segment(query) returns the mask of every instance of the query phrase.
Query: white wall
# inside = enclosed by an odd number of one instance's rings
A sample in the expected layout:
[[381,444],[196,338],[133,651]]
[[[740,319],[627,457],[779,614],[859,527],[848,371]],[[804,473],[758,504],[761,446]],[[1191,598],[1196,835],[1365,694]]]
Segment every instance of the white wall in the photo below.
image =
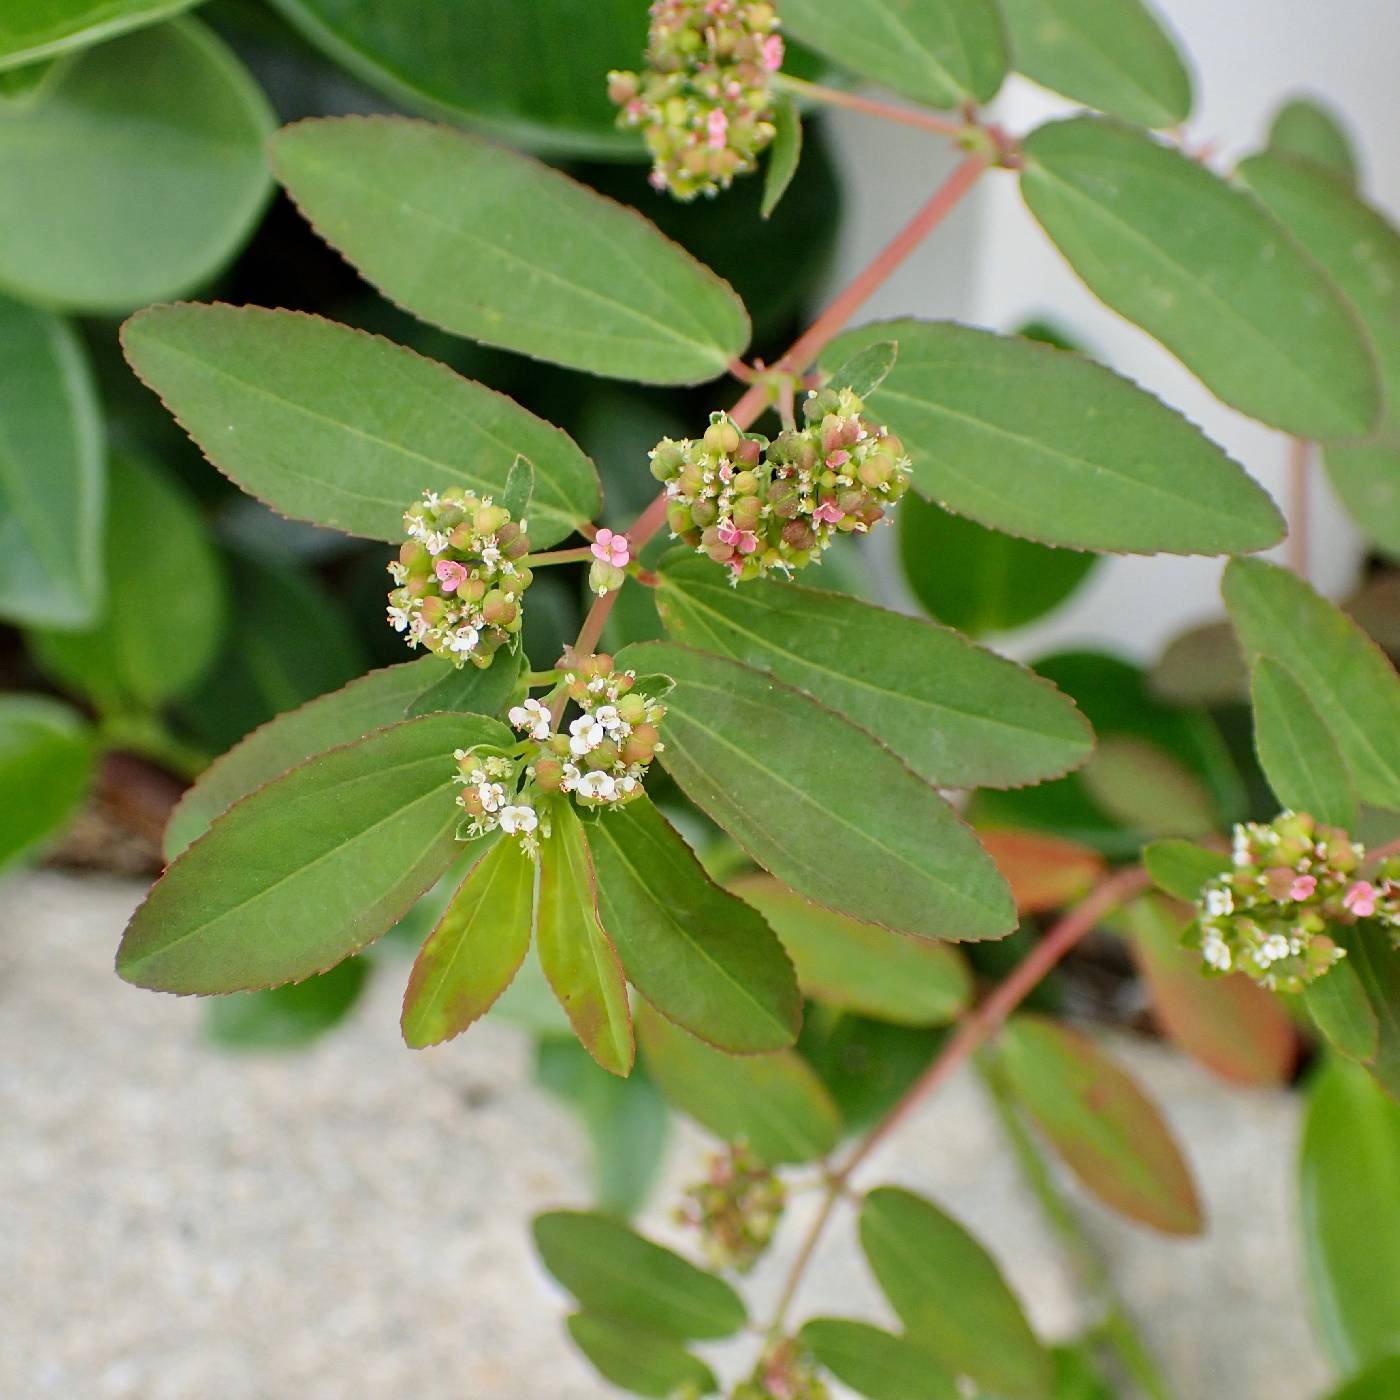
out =
[[[1158,0],[1159,11],[1181,40],[1196,72],[1197,100],[1187,137],[1192,147],[1214,142],[1219,170],[1261,144],[1279,101],[1301,91],[1325,97],[1346,115],[1361,153],[1367,196],[1394,213],[1400,212],[1400,123],[1395,119],[1400,59],[1400,5],[1393,0]],[[1220,405],[1165,349],[1102,305],[1079,283],[1022,205],[1013,175],[995,171],[871,303],[862,320],[905,314],[959,319],[1007,330],[1031,315],[1047,311],[1099,358],[1151,389],[1196,422],[1249,469],[1288,511],[1288,440]],[[1066,644],[1105,643],[1130,655],[1149,659],[1181,628],[1219,613],[1218,561],[1164,557],[1108,559],[1071,603],[1014,641],[1010,649],[1023,657]],[[955,156],[934,136],[842,111],[831,118],[850,194],[848,222],[832,284],[841,285],[874,254],[954,164]],[[1345,590],[1355,578],[1360,542],[1317,470],[1310,499],[1311,571],[1316,584],[1334,595]],[[1075,106],[1013,78],[992,110],[1009,131],[1022,132]]]

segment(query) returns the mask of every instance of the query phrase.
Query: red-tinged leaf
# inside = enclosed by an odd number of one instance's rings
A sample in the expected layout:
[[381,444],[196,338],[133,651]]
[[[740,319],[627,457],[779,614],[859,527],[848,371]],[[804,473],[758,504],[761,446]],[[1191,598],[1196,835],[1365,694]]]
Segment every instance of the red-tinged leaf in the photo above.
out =
[[618,955],[601,922],[597,906],[596,882],[582,826],[572,807],[560,801],[552,810],[553,833],[540,842],[536,929],[537,947],[542,968],[580,1041],[604,1069],[623,1077],[629,1073],[636,1053],[626,983]]
[[1133,956],[1148,988],[1154,1016],[1164,1032],[1181,1048],[1219,1076],[1234,1083],[1263,1087],[1287,1083],[1295,1064],[1298,1043],[1294,1026],[1276,998],[1241,974],[1209,979],[1200,973],[1198,957],[1179,943],[1190,916],[1184,906],[1150,895],[1134,902],[1124,913]]
[[1190,1171],[1161,1115],[1132,1078],[1088,1037],[1040,1017],[1021,1014],[1007,1024],[998,1042],[1008,1083],[1082,1184],[1107,1206],[1132,1219],[1169,1234],[1198,1234],[1204,1226],[1201,1207]]
[[1026,831],[991,829],[977,831],[978,838],[1006,879],[1019,912],[1024,915],[1052,911],[1072,902],[1088,890],[1104,872],[1105,862],[1101,854],[1091,848],[1053,836]]

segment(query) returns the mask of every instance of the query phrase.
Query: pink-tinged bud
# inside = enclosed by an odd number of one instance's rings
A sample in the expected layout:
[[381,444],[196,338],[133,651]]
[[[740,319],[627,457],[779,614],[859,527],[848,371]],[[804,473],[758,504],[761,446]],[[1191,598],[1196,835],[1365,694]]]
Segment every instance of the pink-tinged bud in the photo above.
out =
[[507,627],[518,617],[519,608],[514,600],[499,590],[491,590],[485,597],[482,604],[482,612],[487,622],[493,626]]
[[759,479],[756,473],[750,470],[743,470],[733,477],[733,487],[736,494],[743,496],[752,495],[759,489]]
[[614,105],[621,106],[633,102],[639,92],[639,81],[636,73],[617,71],[609,74],[608,81],[608,98]]
[[711,560],[717,563],[732,563],[734,555],[734,546],[718,542],[706,545],[705,552]]
[[439,595],[424,597],[420,611],[420,616],[431,626],[436,626],[442,621],[446,611],[446,603]]
[[459,598],[473,604],[479,604],[485,596],[487,591],[487,585],[485,581],[479,578],[469,579],[458,587]]
[[624,741],[621,750],[621,757],[624,763],[646,764],[651,762],[660,736],[655,726],[648,724],[637,724]]
[[1372,884],[1366,881],[1359,881],[1350,886],[1343,897],[1343,907],[1357,918],[1369,918],[1375,913],[1377,892]]
[[1303,901],[1311,898],[1316,889],[1317,881],[1313,875],[1302,875],[1295,878],[1289,890],[1290,897],[1296,901]]
[[847,465],[850,459],[849,453],[844,449],[839,449],[829,453],[826,459],[827,465],[835,469],[839,469]]
[[698,501],[691,507],[690,512],[694,524],[703,529],[713,525],[718,517],[718,507],[712,499],[703,499]]
[[761,444],[755,439],[749,438],[741,442],[734,455],[739,462],[745,467],[752,467],[758,464],[761,456]]
[[807,522],[799,518],[790,520],[783,526],[782,539],[787,545],[798,551],[809,551],[816,545],[815,533]]
[[744,496],[735,501],[732,508],[733,521],[739,528],[752,530],[758,525],[762,512],[762,504],[756,496]]
[[725,146],[729,127],[728,117],[722,109],[716,108],[709,113],[707,121],[708,145],[715,150],[722,150]]
[[434,571],[444,593],[451,594],[467,581],[469,576],[468,570],[459,562],[448,560],[438,560],[434,567]]
[[534,763],[534,772],[535,782],[542,791],[550,792],[558,790],[562,781],[563,767],[562,761],[556,757],[541,757]]
[[776,72],[781,68],[784,57],[784,42],[780,35],[774,34],[765,39],[762,48],[763,65],[771,72]]

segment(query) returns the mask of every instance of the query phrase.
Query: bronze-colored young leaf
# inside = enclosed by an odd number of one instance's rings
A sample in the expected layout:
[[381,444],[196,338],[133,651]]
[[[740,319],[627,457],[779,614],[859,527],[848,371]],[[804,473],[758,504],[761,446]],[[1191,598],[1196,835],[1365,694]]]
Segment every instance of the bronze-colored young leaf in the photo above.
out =
[[1203,1227],[1201,1207],[1190,1170],[1159,1112],[1128,1074],[1086,1036],[1038,1016],[1018,1015],[1004,1028],[998,1047],[1010,1087],[1084,1186],[1111,1209],[1168,1234],[1197,1235]]
[[582,826],[570,804],[558,802],[551,807],[552,833],[540,841],[535,935],[541,966],[580,1041],[604,1069],[623,1077],[631,1070],[635,1049],[626,983],[616,950],[600,919],[595,874]]
[[949,1372],[967,1376],[984,1389],[1010,1400],[1049,1400],[1051,1392],[1050,1357],[1032,1331],[1022,1309],[991,1256],[963,1227],[927,1200],[902,1189],[882,1186],[866,1195],[859,1222],[861,1245],[881,1288],[904,1325],[907,1337]]
[[757,861],[791,888],[827,907],[899,932],[952,940],[1002,937],[1016,920],[1010,895],[988,856],[938,793],[861,728],[770,676],[730,660],[669,643],[631,645],[618,654],[618,664],[671,677],[662,762],[690,798],[727,830]]
[[791,1049],[757,1055],[732,1056],[713,1048],[644,1006],[638,1008],[637,1024],[647,1069],[670,1104],[725,1142],[744,1141],[759,1158],[770,1164],[814,1161],[824,1156],[837,1144],[841,1128],[840,1114],[829,1092],[806,1061]]
[[801,1020],[801,999],[789,956],[760,912],[712,883],[687,845],[647,798],[643,797],[587,825],[587,838],[596,876],[599,910],[629,982],[661,1013],[717,1048],[738,1053],[779,1049],[793,1043]]
[[691,1396],[714,1394],[719,1385],[708,1367],[671,1338],[595,1312],[581,1311],[567,1318],[568,1332],[577,1346],[605,1379],[632,1394],[667,1400],[680,1394]]
[[463,1032],[491,1007],[512,980],[528,950],[533,920],[535,865],[516,840],[502,838],[473,866],[418,955],[405,992],[401,1023],[405,1043],[417,1048],[439,1043]]
[[1052,911],[1073,902],[1087,891],[1104,871],[1105,863],[1101,854],[1090,847],[1045,833],[1007,829],[979,829],[978,838],[1008,882],[1018,910],[1021,914],[1034,914]]
[[732,1335],[745,1325],[748,1316],[742,1299],[727,1283],[665,1248],[646,1239],[617,1219],[599,1213],[561,1210],[537,1215],[533,1225],[534,1240],[542,1260],[552,1276],[590,1311],[680,1341],[720,1339]]
[[814,1318],[803,1324],[798,1339],[829,1372],[868,1400],[957,1400],[961,1393],[955,1377],[935,1363],[929,1354],[907,1338],[898,1336],[862,1321],[837,1318]]
[[209,994],[278,985],[323,971],[382,935],[447,868],[459,848],[454,834],[462,812],[455,802],[453,751],[476,743],[509,744],[505,727],[481,717],[443,714],[405,721],[305,762],[235,805],[171,865],[132,918],[118,951],[117,970],[129,982],[157,990]]

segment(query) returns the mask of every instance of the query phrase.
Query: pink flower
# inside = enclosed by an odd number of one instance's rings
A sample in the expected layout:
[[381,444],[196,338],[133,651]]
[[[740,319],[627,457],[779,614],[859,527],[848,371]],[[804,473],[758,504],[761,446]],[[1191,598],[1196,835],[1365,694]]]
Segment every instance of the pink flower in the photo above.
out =
[[444,593],[452,594],[468,580],[468,570],[459,562],[447,560],[439,560],[435,565],[435,572]]
[[750,530],[744,530],[739,533],[736,546],[739,552],[746,555],[754,552],[758,546],[758,540],[756,534]]
[[591,554],[601,562],[623,569],[630,561],[630,547],[626,536],[604,527],[599,529],[591,547]]
[[836,468],[846,465],[849,460],[849,453],[842,448],[832,452],[827,456],[826,461],[827,465]]
[[740,530],[730,521],[726,521],[717,525],[717,537],[721,543],[732,546],[737,544],[741,535]]
[[1343,907],[1358,918],[1367,918],[1375,913],[1377,892],[1372,884],[1366,881],[1358,881],[1347,890],[1343,898]]
[[782,37],[774,33],[764,40],[762,48],[763,64],[770,71],[776,71],[781,67],[784,56],[784,43]]
[[1311,897],[1315,891],[1317,883],[1316,878],[1310,875],[1300,875],[1293,880],[1289,892],[1291,898],[1296,901],[1303,901]]
[[813,519],[818,522],[836,524],[844,517],[844,513],[833,500],[822,501],[813,513]]
[[714,149],[723,149],[726,145],[729,121],[726,113],[720,108],[711,109],[707,119],[708,139],[709,146]]

